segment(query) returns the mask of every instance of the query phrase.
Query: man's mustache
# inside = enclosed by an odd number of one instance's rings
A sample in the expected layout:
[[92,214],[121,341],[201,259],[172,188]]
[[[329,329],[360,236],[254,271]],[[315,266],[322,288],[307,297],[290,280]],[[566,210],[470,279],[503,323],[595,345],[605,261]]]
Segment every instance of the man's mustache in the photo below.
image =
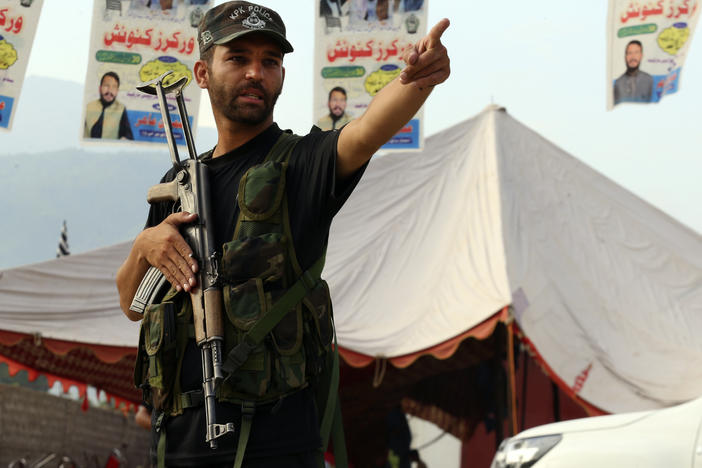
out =
[[262,84],[258,81],[253,81],[246,84],[239,86],[236,90],[236,94],[237,96],[244,93],[245,90],[251,89],[255,89],[259,91],[265,96],[267,95],[266,91]]

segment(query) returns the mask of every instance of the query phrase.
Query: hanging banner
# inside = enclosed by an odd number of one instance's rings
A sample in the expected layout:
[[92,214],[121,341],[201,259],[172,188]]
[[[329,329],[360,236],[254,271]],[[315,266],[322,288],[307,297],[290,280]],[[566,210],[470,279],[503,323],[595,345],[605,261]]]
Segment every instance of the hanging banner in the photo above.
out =
[[[406,64],[402,61],[403,52],[427,34],[427,0],[317,0],[314,99],[314,123],[324,130],[339,128],[352,119],[360,116],[380,89],[398,76]],[[398,149],[420,149],[423,145],[423,112],[421,108],[416,116],[381,149],[387,150]]]
[[610,0],[608,19],[607,110],[621,103],[629,102],[640,103],[657,103],[665,96],[678,91],[682,69],[702,7],[700,0],[666,0],[650,1]]
[[[137,90],[137,86],[157,78],[167,71],[173,72],[164,83],[166,86],[186,76],[189,81],[183,91],[191,127],[195,131],[201,91],[194,81],[193,67],[199,56],[197,37],[197,26],[205,11],[213,5],[213,0],[94,0],[89,60],[86,77],[83,112],[82,138],[84,142],[133,141],[149,143],[166,143],[166,138],[157,97]],[[168,97],[169,110],[177,144],[186,145],[175,97]]]
[[0,0],[0,129],[7,131],[11,129],[12,122],[23,82],[42,6],[44,0]]

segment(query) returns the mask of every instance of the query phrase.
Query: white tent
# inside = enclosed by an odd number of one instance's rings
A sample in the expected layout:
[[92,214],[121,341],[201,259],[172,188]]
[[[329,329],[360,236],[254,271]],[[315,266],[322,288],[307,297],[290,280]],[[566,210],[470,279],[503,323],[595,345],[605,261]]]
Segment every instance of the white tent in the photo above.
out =
[[136,347],[140,325],[129,320],[121,313],[115,280],[116,272],[128,253],[132,242],[127,242],[76,255],[71,255],[36,264],[0,271],[0,330],[38,335],[45,339],[72,341],[110,346]]
[[474,118],[428,138],[423,152],[392,154],[373,160],[356,191],[336,218],[332,230],[326,271],[335,301],[339,343],[361,353],[391,357],[430,347],[480,323],[505,305],[511,304],[519,325],[550,368],[584,400],[610,413],[666,406],[702,395],[702,237],[606,178],[517,122],[501,109],[493,105]]
[[[667,406],[702,394],[702,342],[697,335],[702,328],[702,237],[565,153],[493,105],[479,115],[427,139],[423,152],[395,153],[374,158],[357,189],[334,221],[324,275],[331,285],[340,346],[365,355],[391,358],[421,351],[455,337],[494,316],[500,309],[511,304],[518,324],[553,373],[585,401],[610,413]],[[0,329],[23,333],[39,333],[45,337],[120,346],[136,346],[137,328],[120,313],[113,275],[130,247],[128,243],[0,273]]]

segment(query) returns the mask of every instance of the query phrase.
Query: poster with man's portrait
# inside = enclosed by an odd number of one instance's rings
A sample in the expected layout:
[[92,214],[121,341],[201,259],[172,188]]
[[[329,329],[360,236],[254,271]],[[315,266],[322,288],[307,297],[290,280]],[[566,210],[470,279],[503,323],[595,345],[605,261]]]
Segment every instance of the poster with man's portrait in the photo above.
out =
[[10,131],[16,111],[21,90],[41,11],[43,4],[43,0],[1,0],[0,5],[0,130]]
[[[165,87],[185,77],[187,81],[183,94],[189,116],[190,126],[194,129],[200,102],[201,91],[194,81],[193,68],[199,57],[197,27],[205,12],[215,4],[213,0],[94,0],[89,60],[86,76],[81,137],[84,142],[110,143],[135,141],[145,143],[166,143],[166,132],[157,96],[138,91],[137,87],[158,78],[166,72],[171,72],[164,82]],[[167,99],[176,144],[185,145],[185,139],[174,95]]]
[[666,95],[678,92],[682,69],[702,7],[700,0],[659,0],[655,2],[646,2],[627,0],[610,0],[608,24],[607,103],[607,110],[623,103],[657,103]]
[[[387,84],[398,76],[405,65],[402,59],[403,53],[427,33],[427,0],[316,0],[317,8],[315,43],[314,120],[316,125],[324,130],[338,129],[363,113],[374,96]],[[410,122],[382,148],[383,150],[402,149],[420,149],[423,145],[423,113],[421,109]]]

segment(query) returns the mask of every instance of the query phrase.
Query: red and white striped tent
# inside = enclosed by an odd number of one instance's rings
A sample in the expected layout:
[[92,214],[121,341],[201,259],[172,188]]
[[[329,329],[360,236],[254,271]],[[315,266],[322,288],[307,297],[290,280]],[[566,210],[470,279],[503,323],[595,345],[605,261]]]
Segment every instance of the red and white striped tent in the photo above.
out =
[[[702,395],[702,258],[702,237],[553,145],[494,105],[476,116],[427,139],[424,151],[379,155],[372,160],[360,184],[333,223],[324,275],[330,284],[334,303],[338,340],[346,366],[346,384],[372,372],[353,374],[352,370],[374,363],[376,381],[386,363],[391,370],[425,367],[425,376],[441,368],[470,340],[490,337],[497,323],[515,321],[524,340],[549,376],[568,394],[595,412],[620,412],[664,407]],[[24,368],[70,382],[91,384],[122,400],[137,402],[139,397],[130,380],[139,325],[124,318],[119,308],[114,274],[129,250],[130,242],[0,272],[0,359],[15,370]],[[426,354],[440,358],[417,367],[418,359]],[[372,384],[363,385],[375,399]],[[393,393],[383,386],[375,392]]]

